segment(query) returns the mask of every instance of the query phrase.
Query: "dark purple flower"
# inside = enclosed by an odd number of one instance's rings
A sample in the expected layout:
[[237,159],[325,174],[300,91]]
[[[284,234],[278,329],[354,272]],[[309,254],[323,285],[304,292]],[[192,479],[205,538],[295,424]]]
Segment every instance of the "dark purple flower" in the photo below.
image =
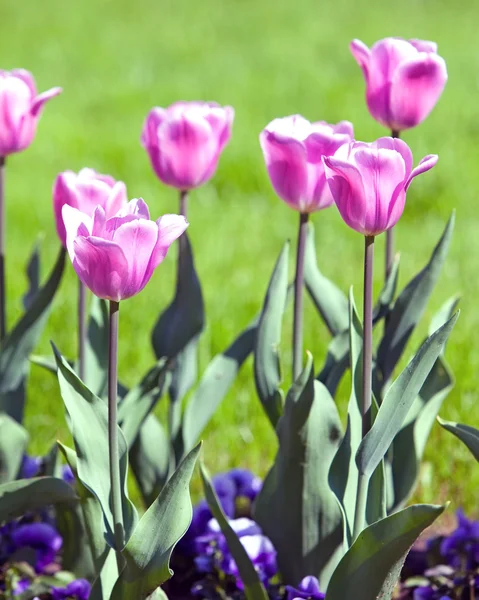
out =
[[15,551],[30,548],[35,551],[35,568],[37,572],[42,572],[45,567],[53,562],[62,545],[62,539],[54,527],[45,523],[32,523],[19,526],[11,532],[11,538]]
[[479,522],[467,519],[462,510],[457,510],[458,527],[450,534],[444,538],[440,546],[440,552],[450,565],[456,568],[464,568],[467,570],[471,570],[475,568],[479,565]]
[[53,600],[65,600],[69,599],[82,600],[88,600],[90,594],[91,586],[87,580],[83,579],[80,579],[73,581],[63,588],[52,588],[51,592]]
[[63,465],[62,468],[62,479],[68,484],[73,486],[75,482],[75,478],[72,470],[70,466],[68,465]]
[[21,594],[28,589],[31,584],[31,583],[30,579],[26,578],[21,578],[16,584],[13,590],[13,595],[19,595]]
[[25,479],[32,478],[39,474],[43,461],[42,457],[29,456],[25,454],[23,457],[21,466],[20,471],[20,477]]
[[318,579],[313,576],[306,576],[301,581],[296,588],[292,586],[286,586],[287,596],[286,600],[294,600],[295,598],[319,600],[323,600],[325,598],[325,594],[321,593]]

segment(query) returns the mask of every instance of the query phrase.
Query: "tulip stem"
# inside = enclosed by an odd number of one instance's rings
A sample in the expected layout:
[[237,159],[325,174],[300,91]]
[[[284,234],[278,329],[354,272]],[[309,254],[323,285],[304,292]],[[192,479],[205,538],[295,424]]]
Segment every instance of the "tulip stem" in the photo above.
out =
[[293,332],[293,380],[296,380],[302,372],[303,364],[303,298],[304,276],[304,268],[305,246],[307,234],[309,213],[300,213],[297,249],[295,282],[294,287],[294,309]]
[[124,544],[123,521],[119,456],[118,437],[117,406],[118,372],[118,341],[119,319],[119,302],[114,301],[110,301],[109,318],[109,352],[108,375],[108,424],[111,500],[114,525],[114,532],[117,556],[120,557],[119,553]]
[[6,161],[4,156],[0,156],[0,342],[5,338],[6,332],[6,300],[5,277],[5,193],[5,163]]
[[86,287],[79,279],[78,298],[78,371],[80,379],[84,382],[85,374],[85,347],[87,331],[86,330]]
[[[385,281],[387,281],[391,271],[394,260],[394,252],[395,246],[394,237],[394,227],[386,231],[386,241],[385,264]],[[400,137],[400,133],[398,130],[391,130],[391,137],[395,139]]]
[[180,215],[185,217],[186,219],[187,217],[187,211],[188,195],[188,191],[186,190],[181,190],[180,193],[179,205],[179,209]]
[[373,273],[374,251],[374,236],[365,236],[364,271],[364,291],[363,314],[363,364],[362,409],[362,438],[366,435],[370,428],[370,411],[372,395],[372,340],[373,318],[373,304],[372,300],[373,292]]

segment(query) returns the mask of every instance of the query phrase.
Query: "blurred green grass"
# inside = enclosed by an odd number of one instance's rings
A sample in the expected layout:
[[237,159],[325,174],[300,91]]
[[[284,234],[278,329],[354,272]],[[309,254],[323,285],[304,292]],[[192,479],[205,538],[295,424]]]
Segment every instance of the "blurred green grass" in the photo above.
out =
[[[477,0],[463,0],[459,6],[448,0],[337,0],[333,2],[306,0],[136,0],[85,0],[69,3],[58,0],[4,0],[0,5],[0,67],[24,67],[34,72],[40,91],[59,84],[65,92],[46,107],[35,143],[25,153],[12,157],[7,166],[8,306],[10,324],[20,313],[20,299],[26,284],[21,274],[37,235],[43,233],[44,275],[52,263],[58,246],[52,217],[51,186],[58,171],[90,166],[126,181],[130,197],[145,197],[153,216],[177,210],[176,193],[157,182],[138,140],[147,110],[180,99],[211,99],[236,108],[234,134],[212,182],[191,195],[189,220],[198,271],[204,287],[208,324],[201,346],[202,369],[213,354],[224,349],[260,308],[271,269],[284,239],[296,236],[296,215],[275,197],[267,178],[258,142],[258,133],[272,118],[298,112],[312,120],[353,120],[357,139],[370,140],[387,133],[367,114],[362,76],[347,47],[354,36],[369,44],[388,35],[436,40],[449,68],[449,81],[439,105],[425,123],[404,135],[418,161],[424,154],[437,153],[441,157],[436,169],[415,181],[409,193],[407,209],[397,229],[397,243],[401,253],[400,284],[407,282],[424,264],[453,208],[457,208],[457,228],[449,259],[422,326],[414,336],[410,350],[423,339],[430,316],[449,295],[460,292],[463,311],[446,353],[457,377],[457,385],[440,414],[445,418],[479,425],[478,380],[479,354],[476,350],[479,243],[477,209],[479,185],[478,119],[479,59]],[[215,471],[242,464],[264,474],[275,451],[275,438],[256,400],[249,361],[205,434],[205,459]],[[131,385],[144,373],[153,360],[149,339],[150,328],[173,294],[175,252],[171,253],[143,293],[122,305],[120,365],[121,378]],[[426,501],[448,498],[471,509],[476,506],[475,487],[479,482],[479,468],[454,439],[436,425],[428,446],[418,497]],[[346,291],[352,282],[359,300],[361,285],[362,240],[342,224],[334,208],[314,216],[319,266]],[[62,405],[54,378],[32,367],[26,424],[32,435],[31,451],[44,452],[56,437],[67,438]],[[66,354],[74,354],[76,289],[73,271],[69,268],[38,352],[49,353],[49,338]],[[306,344],[321,365],[329,337],[309,301],[306,305]],[[378,240],[376,286],[381,285],[383,240]],[[289,315],[284,330],[287,343],[292,319]],[[285,371],[289,372],[291,358],[284,354]],[[347,381],[341,388],[344,397],[348,396]]]

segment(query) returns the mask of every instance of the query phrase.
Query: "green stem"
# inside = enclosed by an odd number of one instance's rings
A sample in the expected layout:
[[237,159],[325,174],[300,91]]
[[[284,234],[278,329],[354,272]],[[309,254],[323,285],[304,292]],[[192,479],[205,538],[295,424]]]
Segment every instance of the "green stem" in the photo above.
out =
[[111,499],[114,527],[114,532],[117,556],[124,545],[124,536],[122,502],[121,491],[120,468],[118,438],[117,401],[118,377],[118,339],[119,317],[119,303],[114,301],[110,301],[109,322],[109,354],[108,377],[108,426],[109,448],[111,493]]
[[78,300],[78,373],[81,380],[85,381],[85,348],[87,332],[86,327],[86,287],[79,279]]
[[[394,231],[394,227],[386,231],[386,240],[385,263],[385,280],[386,282],[391,271],[394,260],[395,238]],[[400,137],[400,132],[397,130],[391,130],[391,137],[396,139]]]
[[300,213],[296,263],[296,271],[294,289],[294,309],[293,332],[293,380],[297,379],[301,373],[303,368],[303,298],[304,276],[304,268],[305,248],[309,214],[307,213]]
[[6,292],[5,285],[6,281],[5,274],[5,230],[6,232],[5,218],[5,157],[0,155],[0,342],[6,337]]

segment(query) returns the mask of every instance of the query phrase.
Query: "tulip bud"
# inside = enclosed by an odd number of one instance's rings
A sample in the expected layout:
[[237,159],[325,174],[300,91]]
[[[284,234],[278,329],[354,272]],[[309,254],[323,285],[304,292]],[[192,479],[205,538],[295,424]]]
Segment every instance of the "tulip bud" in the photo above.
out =
[[80,280],[98,297],[116,302],[134,296],[143,289],[151,277],[155,268],[163,261],[171,244],[184,232],[188,224],[183,216],[165,214],[155,222],[150,220],[148,207],[142,199],[134,199],[115,215],[109,219],[103,206],[97,206],[92,217],[67,204],[61,209],[66,232],[66,247],[75,270]]
[[416,126],[426,118],[434,107],[444,89],[447,78],[446,62],[437,54],[437,46],[433,42],[418,40],[405,40],[398,38],[387,38],[377,42],[370,49],[359,40],[353,40],[350,47],[354,57],[362,69],[366,84],[366,99],[370,113],[378,122],[394,131],[399,131]]
[[326,182],[322,157],[332,155],[342,145],[353,139],[353,125],[345,120],[335,125],[330,125],[324,122],[311,123],[298,114],[274,120],[260,133],[260,142],[271,182],[278,196],[294,209],[302,213],[309,213],[328,207],[334,202]]
[[406,192],[413,178],[433,167],[437,161],[437,155],[429,155],[422,159],[416,168],[412,169],[412,152],[403,140],[384,137],[372,143],[352,142],[341,147],[333,157],[323,158],[327,181],[332,195],[343,219],[350,227],[366,236],[375,236],[393,227],[402,215],[405,206]]
[[163,183],[184,191],[200,186],[211,178],[216,170],[220,155],[230,138],[234,112],[230,106],[222,107],[214,103],[188,102],[178,102],[165,109],[157,107],[151,110],[145,121],[140,141],[148,153],[155,173]]
[[68,205],[74,207],[91,218],[98,204],[103,207],[107,218],[112,217],[128,203],[127,193],[125,184],[120,181],[115,181],[111,176],[99,174],[92,169],[84,168],[77,174],[71,171],[64,171],[57,176],[53,189],[53,201],[57,232],[62,244],[66,247],[66,233],[62,215],[63,206]]
[[19,69],[9,72],[0,70],[0,156],[4,157],[26,149],[33,141],[36,131],[38,121],[44,104],[63,90],[57,87],[37,95],[34,78],[27,70]]

